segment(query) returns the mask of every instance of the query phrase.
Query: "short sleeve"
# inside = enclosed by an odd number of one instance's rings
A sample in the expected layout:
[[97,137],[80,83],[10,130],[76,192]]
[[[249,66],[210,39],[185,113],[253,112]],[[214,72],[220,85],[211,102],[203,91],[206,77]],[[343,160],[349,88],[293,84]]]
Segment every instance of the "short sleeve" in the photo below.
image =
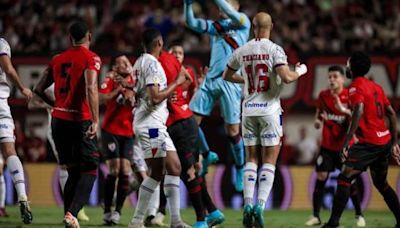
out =
[[144,71],[144,75],[145,85],[147,86],[156,85],[161,83],[162,74],[159,63],[155,60],[151,60],[148,65],[145,69]]
[[350,106],[354,107],[355,105],[359,103],[363,103],[364,101],[364,95],[360,87],[352,86],[349,89],[349,102]]
[[380,86],[380,92],[383,102],[384,106],[388,106],[392,104],[390,102],[389,100],[385,94],[382,88]]
[[101,66],[102,65],[100,57],[99,57],[96,55],[92,56],[90,56],[88,60],[87,70],[88,69],[94,70],[99,74]]
[[287,56],[285,52],[281,46],[276,45],[275,49],[273,53],[273,66],[275,67],[283,65],[286,65],[288,63],[287,60]]
[[8,43],[5,39],[1,38],[0,39],[0,55],[6,55],[10,57],[11,57],[11,49]]
[[109,77],[105,77],[102,82],[99,89],[99,93],[106,94],[112,92],[114,88],[114,84],[113,79]]
[[321,91],[318,96],[317,103],[317,108],[320,110],[324,109],[323,108],[323,100],[322,95],[323,97],[323,92]]
[[240,66],[241,68],[240,55],[240,50],[242,49],[238,48],[240,49],[235,50],[231,57],[230,57],[227,67],[232,70],[235,71],[239,70]]

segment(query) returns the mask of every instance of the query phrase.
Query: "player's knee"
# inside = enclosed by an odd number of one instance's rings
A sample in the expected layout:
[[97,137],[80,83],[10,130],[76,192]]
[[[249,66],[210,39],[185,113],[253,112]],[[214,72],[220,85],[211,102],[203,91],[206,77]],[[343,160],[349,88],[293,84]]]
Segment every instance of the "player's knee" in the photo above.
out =
[[180,160],[172,160],[174,161],[169,161],[167,165],[167,171],[168,175],[179,176],[180,176],[182,170],[181,165],[179,161]]
[[239,125],[235,125],[237,124],[233,125],[229,125],[226,127],[227,131],[228,138],[231,138],[236,139],[238,136],[240,140],[240,132]]
[[239,134],[236,134],[232,135],[228,135],[227,137],[230,143],[231,142],[232,144],[236,144],[239,143],[240,139],[241,139],[241,135]]
[[181,178],[184,180],[189,182],[195,179],[196,177],[196,171],[193,165],[191,167],[187,168],[181,173]]
[[109,173],[109,174],[113,176],[118,176],[120,172],[119,173],[120,170],[115,168],[110,168]]
[[317,179],[320,181],[326,181],[328,177],[328,173],[326,172],[317,172]]
[[389,185],[386,180],[387,179],[377,177],[377,176],[373,177],[372,176],[373,183],[377,190],[381,192],[386,189]]
[[125,175],[129,175],[129,174],[131,171],[131,166],[129,160],[125,159],[121,159],[120,168],[120,170],[119,168],[121,174]]

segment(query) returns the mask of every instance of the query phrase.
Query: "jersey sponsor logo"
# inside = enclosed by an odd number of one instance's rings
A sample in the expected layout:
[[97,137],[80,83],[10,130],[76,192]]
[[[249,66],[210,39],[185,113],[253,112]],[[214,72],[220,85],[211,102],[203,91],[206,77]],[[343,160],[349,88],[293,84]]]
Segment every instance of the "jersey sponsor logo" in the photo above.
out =
[[7,124],[0,124],[0,129],[8,129],[9,128]]
[[187,110],[189,106],[186,104],[185,104],[181,106],[181,109],[185,111]]
[[351,87],[349,90],[349,93],[352,94],[356,92],[356,88],[355,87]]
[[340,124],[344,122],[346,118],[345,116],[341,115],[337,115],[330,113],[327,116],[328,120],[331,120],[336,122]]
[[383,132],[376,132],[377,136],[379,137],[383,137],[389,134],[390,133],[389,130],[387,130]]
[[246,102],[245,104],[245,108],[266,108],[268,106],[268,102],[262,103],[257,103],[253,102],[249,103],[251,102]]
[[278,136],[274,133],[264,133],[266,134],[261,134],[261,138],[266,139],[270,139],[275,138]]
[[243,133],[243,138],[248,139],[256,138],[256,135],[252,133],[245,133],[244,135]]

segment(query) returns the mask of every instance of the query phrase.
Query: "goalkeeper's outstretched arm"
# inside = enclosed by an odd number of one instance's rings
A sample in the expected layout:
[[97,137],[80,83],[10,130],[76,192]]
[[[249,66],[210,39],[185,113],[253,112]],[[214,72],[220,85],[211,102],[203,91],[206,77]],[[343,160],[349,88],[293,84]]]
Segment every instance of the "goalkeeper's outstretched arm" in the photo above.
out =
[[207,32],[207,24],[206,20],[202,19],[195,18],[194,15],[192,7],[193,0],[184,0],[184,13],[185,21],[188,27],[193,30],[200,33],[204,33]]
[[241,26],[245,25],[247,17],[242,13],[241,13],[234,9],[234,7],[225,0],[214,0],[214,1],[221,11],[222,11],[232,20],[234,24]]

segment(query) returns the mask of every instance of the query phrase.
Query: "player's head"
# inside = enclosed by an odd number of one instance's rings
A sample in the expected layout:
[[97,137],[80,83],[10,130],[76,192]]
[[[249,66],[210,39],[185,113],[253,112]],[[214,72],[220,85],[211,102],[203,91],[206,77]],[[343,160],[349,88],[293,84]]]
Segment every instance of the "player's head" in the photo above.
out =
[[117,52],[111,57],[110,66],[110,70],[111,70],[123,76],[126,76],[132,73],[132,65],[127,56],[127,55],[121,52]]
[[371,61],[369,57],[366,53],[358,51],[358,52],[353,53],[350,57],[347,62],[346,76],[350,78],[362,77],[366,75],[370,69],[371,65]]
[[[239,0],[226,0],[226,2],[227,2],[232,6],[234,10],[239,11],[240,5]],[[223,10],[220,9],[219,12],[221,17],[224,18],[228,18],[228,17]]]
[[70,25],[69,30],[70,39],[73,45],[80,45],[86,43],[90,43],[91,39],[91,34],[89,31],[88,25],[85,22],[81,21],[76,21]]
[[181,64],[183,62],[184,58],[184,50],[182,45],[178,44],[174,44],[170,47],[169,52],[169,53],[173,54],[178,60]]
[[160,54],[163,47],[163,39],[161,34],[159,30],[154,28],[150,28],[150,29],[145,30],[142,35],[142,44],[144,49],[146,53],[150,53],[154,52],[158,54]]
[[270,32],[272,29],[273,25],[271,16],[267,13],[263,12],[259,12],[253,19],[252,22],[253,28],[255,35],[256,38],[269,38],[270,34]]
[[328,68],[328,74],[329,88],[332,90],[336,90],[338,89],[343,88],[344,80],[344,71],[342,67],[338,65],[333,65]]

